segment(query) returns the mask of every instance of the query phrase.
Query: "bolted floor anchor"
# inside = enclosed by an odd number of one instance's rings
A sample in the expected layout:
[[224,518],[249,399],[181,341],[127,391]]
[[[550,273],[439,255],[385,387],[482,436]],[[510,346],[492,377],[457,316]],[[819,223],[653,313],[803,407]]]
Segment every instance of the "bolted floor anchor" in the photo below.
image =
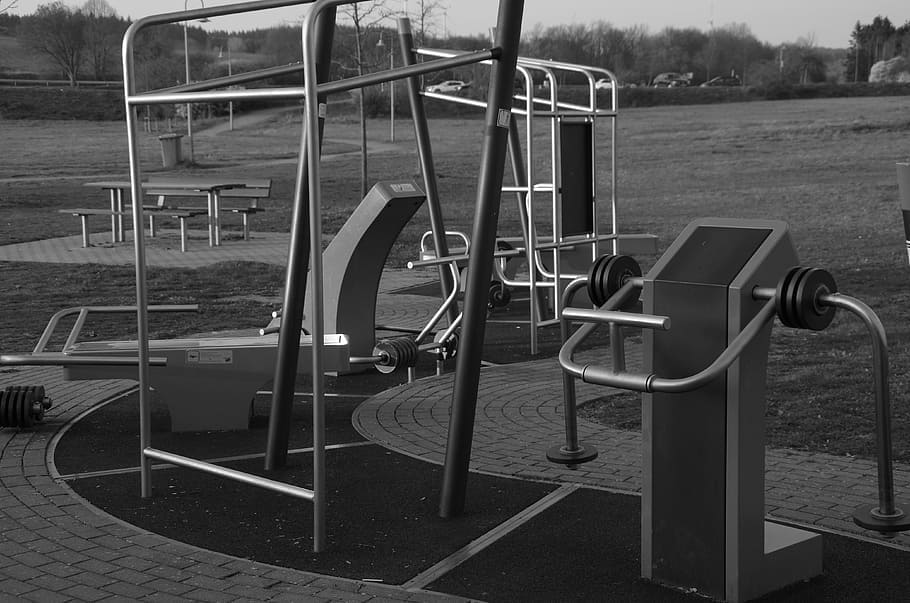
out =
[[893,513],[882,513],[880,504],[863,505],[856,509],[853,514],[854,522],[859,526],[866,529],[877,531],[884,534],[910,530],[910,516],[903,512],[900,508],[895,506]]
[[572,449],[566,445],[557,445],[549,448],[546,455],[549,461],[571,467],[593,460],[598,456],[598,450],[593,446],[583,442],[578,442]]

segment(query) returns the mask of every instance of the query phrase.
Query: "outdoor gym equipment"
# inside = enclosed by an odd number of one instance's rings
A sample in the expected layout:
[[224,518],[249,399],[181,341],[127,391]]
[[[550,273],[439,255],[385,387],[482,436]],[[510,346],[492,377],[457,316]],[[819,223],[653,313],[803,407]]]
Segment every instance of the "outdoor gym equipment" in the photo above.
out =
[[[838,307],[861,317],[873,338],[873,368],[877,418],[879,503],[857,509],[853,519],[861,526],[884,533],[910,529],[910,518],[895,504],[892,478],[887,353],[884,329],[873,311],[856,299],[838,293],[833,279],[826,271],[795,266],[798,260],[786,224],[777,221],[704,219],[689,225],[645,277],[627,276],[619,288],[609,279],[598,299],[608,298],[598,310],[565,309],[565,320],[585,322],[565,343],[558,359],[566,374],[589,383],[642,392],[642,476],[641,575],[647,579],[729,601],[746,601],[822,572],[821,535],[764,520],[764,428],[766,365],[773,317],[789,327],[822,330],[830,324]],[[602,323],[611,327],[613,366],[580,365],[571,358],[580,343]],[[644,372],[639,374],[626,371],[622,343],[622,328],[643,328]],[[643,314],[621,310],[641,293]],[[567,416],[575,400],[566,398]]]
[[[149,341],[149,348],[156,355],[150,371],[151,386],[169,410],[172,431],[247,430],[255,394],[271,376],[277,354],[277,336],[273,334],[260,337],[220,336]],[[63,366],[65,380],[137,379],[137,341],[78,341],[82,329],[92,315],[136,313],[134,306],[87,306],[60,310],[51,317],[32,354],[20,356],[0,356],[0,364],[46,364]],[[39,420],[50,403],[44,396],[44,388],[32,387],[19,389],[0,400],[0,426],[30,427],[33,418]],[[346,337],[342,335],[325,335],[327,366],[334,370],[345,371],[349,365],[349,351]],[[54,339],[61,321],[74,316],[73,324],[59,352],[48,352],[48,345]],[[298,370],[300,374],[308,374],[312,342],[308,336],[300,336],[302,352]],[[150,312],[197,311],[197,305],[166,305],[149,307]]]
[[[516,250],[511,256],[497,255],[493,265],[497,288],[491,292],[491,308],[503,305],[510,289],[527,289],[529,298],[530,347],[532,355],[538,353],[537,328],[557,324],[561,308],[561,292],[567,282],[583,274],[592,261],[607,249],[612,253],[650,253],[656,251],[656,237],[619,231],[616,159],[616,126],[618,115],[617,81],[612,73],[601,68],[519,56],[516,70],[524,88],[516,95],[509,130],[509,149],[514,184],[501,187],[503,192],[515,194],[521,233],[500,234],[498,242]],[[419,54],[428,57],[456,57],[460,51],[413,47],[409,36],[401,35],[403,55]],[[485,108],[485,102],[458,95],[424,91],[426,98]],[[419,147],[425,182],[435,178],[429,140]],[[437,248],[432,259],[421,245],[421,260],[413,265],[432,265],[433,260],[467,262],[464,257],[454,257]],[[606,122],[608,162],[598,163],[596,149],[599,138],[597,125]],[[609,94],[598,95],[595,83],[600,78],[613,82]],[[426,120],[414,119],[418,141],[426,137]],[[418,95],[411,93],[412,113],[423,109]],[[399,32],[411,31],[406,19],[399,20]],[[598,180],[606,180],[606,194],[598,192]],[[568,87],[583,100],[568,99]],[[446,239],[439,232],[433,231],[435,243]],[[537,84],[543,80],[545,93],[539,97]],[[524,136],[518,126],[520,117],[524,117]],[[537,144],[543,131],[545,144]],[[576,85],[563,87],[565,81]]]
[[[471,406],[457,400],[476,396],[495,237],[495,217],[498,212],[511,113],[511,102],[524,2],[520,0],[500,1],[498,7],[493,47],[457,57],[423,62],[335,81],[328,81],[337,6],[356,3],[350,0],[259,0],[145,17],[132,24],[125,34],[122,51],[135,242],[140,418],[141,486],[143,498],[152,495],[151,459],[155,459],[219,475],[314,502],[313,549],[318,552],[326,547],[325,420],[324,374],[328,369],[325,364],[322,241],[321,140],[329,95],[487,61],[493,61],[486,114],[480,163],[474,236],[457,368],[462,391],[455,392],[456,408]],[[303,101],[305,118],[295,182],[287,270],[278,340],[265,467],[272,470],[286,464],[295,381],[301,353],[299,342],[305,302],[310,301],[308,317],[313,344],[311,362],[313,405],[313,488],[296,487],[155,449],[151,444],[149,395],[150,385],[146,268],[141,188],[142,176],[138,148],[138,108],[145,105],[252,100]],[[267,68],[165,89],[138,92],[134,47],[139,33],[153,26],[313,3],[303,22],[303,63]],[[253,88],[250,83],[303,72],[304,86]],[[461,411],[452,412],[455,423],[464,422]],[[311,280],[311,297],[306,293]]]
[[[324,327],[327,332],[345,333],[349,339],[350,351],[352,356],[369,356],[375,344],[375,323],[376,301],[382,272],[389,253],[401,231],[424,202],[425,196],[416,183],[409,181],[379,182],[371,189],[322,253],[322,262],[325,267],[323,292],[324,302]],[[309,279],[304,310],[303,329],[312,331],[312,307],[315,296],[313,281]]]
[[35,423],[43,421],[45,411],[51,407],[52,402],[45,394],[44,386],[9,386],[0,392],[0,427],[31,428]]

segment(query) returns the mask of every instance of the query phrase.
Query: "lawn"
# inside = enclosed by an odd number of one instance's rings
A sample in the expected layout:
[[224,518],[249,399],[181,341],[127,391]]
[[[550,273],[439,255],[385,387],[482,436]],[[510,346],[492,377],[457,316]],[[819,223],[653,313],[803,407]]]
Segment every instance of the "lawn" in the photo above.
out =
[[[894,162],[910,159],[910,98],[906,97],[761,102],[634,109],[620,112],[618,146],[620,225],[623,231],[655,233],[664,249],[690,220],[706,216],[772,218],[788,221],[803,264],[830,269],[843,292],[860,298],[877,310],[889,333],[896,456],[910,462],[910,401],[908,397],[908,270],[896,188]],[[841,313],[828,330],[817,334],[775,327],[770,358],[767,421],[771,445],[850,455],[871,455],[873,410],[870,350],[865,330],[855,318]],[[122,177],[127,171],[123,123],[3,121],[4,160],[0,166],[1,244],[79,233],[77,219],[54,210],[105,202],[81,183],[102,176]],[[132,302],[132,269],[0,263],[3,286],[0,290],[0,351],[29,350],[48,317],[63,305]],[[266,211],[254,220],[254,230],[287,231],[300,125],[294,115],[279,115],[264,123],[195,138],[197,166],[180,168],[185,173],[220,173],[272,178],[275,184]],[[482,130],[481,120],[435,119],[430,122],[446,227],[470,231]],[[222,303],[228,266],[211,270],[154,272],[153,302],[202,302],[204,312],[184,323],[162,325],[160,333],[177,335],[230,325],[261,325],[265,307]],[[327,235],[335,231],[360,200],[356,124],[342,117],[329,120],[323,169],[324,219]],[[389,143],[389,121],[377,120],[370,124],[370,179],[419,178],[411,124],[398,121],[395,143]],[[231,281],[231,294],[281,295],[282,270],[240,263],[228,268],[242,276]],[[398,268],[416,255],[418,238],[429,226],[424,209],[405,230],[388,263]],[[141,136],[142,160],[148,171],[161,169],[155,133]],[[505,195],[499,232],[518,233],[513,197]],[[600,405],[600,420],[634,426],[621,411],[605,412],[610,403]],[[604,139],[598,149],[600,165],[609,164]],[[640,257],[646,270],[657,258]]]

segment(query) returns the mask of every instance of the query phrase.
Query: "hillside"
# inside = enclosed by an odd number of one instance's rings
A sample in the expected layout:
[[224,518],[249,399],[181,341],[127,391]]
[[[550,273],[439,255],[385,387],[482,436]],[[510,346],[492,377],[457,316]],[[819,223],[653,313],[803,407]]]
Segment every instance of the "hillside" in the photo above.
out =
[[30,78],[55,79],[60,77],[59,70],[49,58],[22,45],[16,37],[0,34],[0,78]]

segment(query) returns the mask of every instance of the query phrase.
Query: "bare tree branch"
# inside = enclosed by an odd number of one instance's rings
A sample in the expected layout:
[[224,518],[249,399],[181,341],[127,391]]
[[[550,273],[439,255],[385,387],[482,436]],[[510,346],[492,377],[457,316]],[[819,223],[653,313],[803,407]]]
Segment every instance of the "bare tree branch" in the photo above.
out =
[[0,14],[4,13],[11,9],[16,7],[18,3],[18,0],[0,0]]

